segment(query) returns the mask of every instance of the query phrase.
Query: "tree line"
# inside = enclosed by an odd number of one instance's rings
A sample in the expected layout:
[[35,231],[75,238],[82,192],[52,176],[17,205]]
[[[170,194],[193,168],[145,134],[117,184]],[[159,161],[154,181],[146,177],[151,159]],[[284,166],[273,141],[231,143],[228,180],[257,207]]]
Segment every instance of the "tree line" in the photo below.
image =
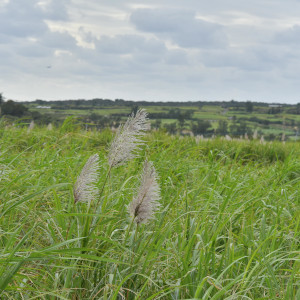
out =
[[[229,134],[236,137],[253,134],[253,127],[249,126],[249,122],[268,128],[269,125],[274,124],[295,127],[300,125],[293,119],[285,118],[285,120],[280,120],[276,119],[272,120],[259,118],[251,113],[263,107],[267,107],[268,111],[264,108],[265,113],[276,114],[283,111],[283,105],[271,107],[267,103],[239,102],[233,100],[229,102],[204,102],[200,101],[196,102],[165,102],[127,101],[120,99],[111,100],[107,99],[78,100],[52,101],[37,100],[30,102],[22,103],[11,100],[6,101],[0,92],[0,100],[1,116],[6,116],[17,119],[30,119],[39,124],[58,124],[62,123],[67,115],[64,111],[68,109],[90,110],[90,113],[81,115],[78,119],[86,127],[92,127],[98,129],[109,127],[113,127],[117,128],[124,118],[128,118],[128,113],[124,113],[118,112],[118,108],[126,106],[134,113],[140,106],[164,106],[161,112],[149,112],[149,117],[152,122],[152,127],[156,129],[161,129],[173,134],[190,134],[208,136]],[[229,121],[225,119],[211,121],[195,117],[195,112],[202,109],[203,105],[220,105],[224,110],[237,111],[241,110],[249,115],[236,118],[235,114]],[[116,108],[116,112],[105,116],[96,113],[92,110],[102,108],[112,107]],[[51,107],[51,111],[55,110],[62,111],[58,113],[50,113],[49,110],[41,112],[34,110],[30,111],[27,106],[29,104],[36,107],[41,106]],[[286,105],[288,113],[295,114],[300,114],[300,102],[296,105]],[[185,106],[183,110],[180,105]]]

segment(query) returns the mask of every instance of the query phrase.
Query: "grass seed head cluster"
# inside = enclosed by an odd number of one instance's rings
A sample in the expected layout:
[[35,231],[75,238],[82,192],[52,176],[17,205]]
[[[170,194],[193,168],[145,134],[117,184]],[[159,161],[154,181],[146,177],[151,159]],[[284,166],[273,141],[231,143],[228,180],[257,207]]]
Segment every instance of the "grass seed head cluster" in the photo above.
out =
[[73,189],[74,198],[75,202],[90,202],[96,199],[99,190],[96,184],[99,178],[99,154],[94,154],[89,158],[78,177]]
[[143,170],[141,178],[141,183],[137,195],[133,199],[129,206],[129,213],[134,219],[137,224],[145,223],[152,218],[155,212],[159,206],[160,192],[160,188],[158,183],[158,179],[155,168],[154,169],[153,163],[146,160],[144,164]]
[[111,145],[108,157],[109,165],[111,167],[115,167],[123,164],[136,156],[137,152],[144,143],[145,142],[141,139],[143,135],[144,136],[146,131],[150,129],[150,124],[147,118],[147,112],[143,109],[139,109],[135,115],[133,113],[128,119],[125,124],[120,126],[114,139]]
[[[146,111],[141,109],[129,117],[125,124],[120,126],[111,144],[108,157],[109,166],[108,177],[110,174],[111,168],[119,166],[138,155],[138,151],[144,143],[144,140],[140,138],[145,135],[146,131],[150,129],[150,126]],[[129,213],[137,224],[146,223],[149,219],[153,218],[155,212],[159,206],[160,191],[157,174],[152,162],[146,159],[144,163],[140,186],[137,194],[133,199],[129,206]],[[90,202],[96,199],[99,190],[96,184],[99,178],[99,155],[95,154],[90,157],[80,173],[74,186],[73,191],[75,202]],[[104,185],[101,191],[103,193]]]

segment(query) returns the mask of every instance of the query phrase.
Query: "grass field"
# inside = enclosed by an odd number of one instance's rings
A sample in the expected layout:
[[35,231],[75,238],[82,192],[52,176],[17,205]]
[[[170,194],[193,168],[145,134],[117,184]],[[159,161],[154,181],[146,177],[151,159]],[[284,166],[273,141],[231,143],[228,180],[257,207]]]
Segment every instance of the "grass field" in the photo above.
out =
[[[33,113],[32,117],[27,117],[29,124],[32,118],[40,124],[55,123],[60,125],[67,116],[78,116],[84,123],[92,126],[102,122],[103,127],[103,121],[98,121],[102,118],[106,118],[106,127],[112,127],[114,121],[125,121],[127,117],[131,112],[134,107],[138,105],[142,108],[146,108],[151,117],[152,124],[157,128],[158,121],[161,127],[168,129],[168,124],[172,123],[173,127],[176,126],[176,132],[180,134],[183,130],[186,133],[191,131],[193,126],[197,121],[202,120],[208,121],[210,125],[209,129],[200,133],[207,136],[211,136],[218,133],[219,121],[226,121],[227,127],[226,133],[219,134],[221,135],[229,134],[236,137],[246,133],[250,136],[257,130],[260,136],[264,135],[265,139],[272,140],[276,139],[280,141],[283,134],[286,139],[295,140],[299,139],[300,121],[300,113],[296,113],[298,105],[278,105],[281,107],[273,108],[267,104],[263,104],[254,103],[251,112],[247,111],[245,104],[236,102],[234,106],[230,106],[230,102],[226,103],[202,102],[186,103],[173,103],[169,104],[150,102],[137,104],[124,101],[123,103],[113,102],[106,106],[105,102],[73,101],[69,102],[65,101],[63,106],[51,101],[43,103],[47,108],[41,108],[40,103],[31,102],[29,103],[23,103],[29,110],[29,114]],[[183,116],[184,122],[180,123],[180,115]],[[279,111],[271,111],[276,108]],[[43,121],[43,115],[47,117]]]
[[[90,203],[74,203],[73,186],[84,165],[90,156],[97,153],[100,158],[100,175],[97,185],[101,188],[104,184],[108,169],[107,153],[113,134],[108,130],[100,131],[83,131],[67,119],[61,127],[48,130],[44,127],[36,127],[29,131],[25,128],[5,127],[0,125],[0,242],[0,283],[1,299],[222,299],[300,299],[300,195],[300,142],[272,143],[261,144],[257,141],[225,141],[221,139],[201,140],[197,143],[195,138],[170,136],[159,131],[148,133],[145,144],[138,157],[111,171],[101,197]],[[145,157],[153,162],[159,177],[161,192],[160,207],[153,220],[146,224],[135,225],[127,211],[127,205],[131,202],[139,183],[139,177]]]

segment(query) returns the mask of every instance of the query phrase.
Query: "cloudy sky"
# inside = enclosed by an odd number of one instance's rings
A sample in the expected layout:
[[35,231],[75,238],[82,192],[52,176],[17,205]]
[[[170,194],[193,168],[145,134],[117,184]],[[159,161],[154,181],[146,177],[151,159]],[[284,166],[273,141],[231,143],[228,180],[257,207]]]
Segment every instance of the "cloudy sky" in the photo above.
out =
[[98,0],[0,0],[0,90],[5,98],[17,100],[98,98],[165,101],[206,100],[248,100],[270,102],[300,103],[300,0],[213,0],[209,1],[193,0],[153,0],[149,1],[117,0],[110,1]]

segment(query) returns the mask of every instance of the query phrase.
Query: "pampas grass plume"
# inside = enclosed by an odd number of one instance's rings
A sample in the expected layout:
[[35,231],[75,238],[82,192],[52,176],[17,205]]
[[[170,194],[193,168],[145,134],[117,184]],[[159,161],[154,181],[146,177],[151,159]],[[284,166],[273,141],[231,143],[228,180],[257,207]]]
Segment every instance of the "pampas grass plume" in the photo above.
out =
[[135,115],[133,114],[129,117],[125,124],[120,126],[112,143],[110,147],[108,158],[110,168],[124,164],[127,161],[135,157],[136,156],[136,152],[144,142],[141,137],[145,135],[145,131],[150,130],[150,124],[147,117],[147,112],[143,109],[139,109]]
[[136,197],[134,197],[128,208],[130,214],[134,219],[134,221],[138,224],[142,223],[146,223],[149,219],[153,218],[155,212],[160,205],[159,203],[160,197],[160,188],[158,182],[158,177],[156,173],[155,169],[152,163],[147,160],[144,163],[143,171],[141,178],[141,183],[138,191]]
[[53,128],[53,127],[52,123],[49,123],[47,127],[47,130],[51,131]]
[[98,180],[99,176],[99,158],[98,154],[93,154],[88,160],[84,166],[79,176],[78,177],[73,189],[73,191],[75,202],[90,202],[95,199],[98,193],[98,189],[95,185],[95,184]]
[[35,125],[34,121],[32,120],[28,127],[27,132],[29,132],[33,130]]
[[253,134],[253,139],[257,139],[258,137],[258,133],[256,129]]

